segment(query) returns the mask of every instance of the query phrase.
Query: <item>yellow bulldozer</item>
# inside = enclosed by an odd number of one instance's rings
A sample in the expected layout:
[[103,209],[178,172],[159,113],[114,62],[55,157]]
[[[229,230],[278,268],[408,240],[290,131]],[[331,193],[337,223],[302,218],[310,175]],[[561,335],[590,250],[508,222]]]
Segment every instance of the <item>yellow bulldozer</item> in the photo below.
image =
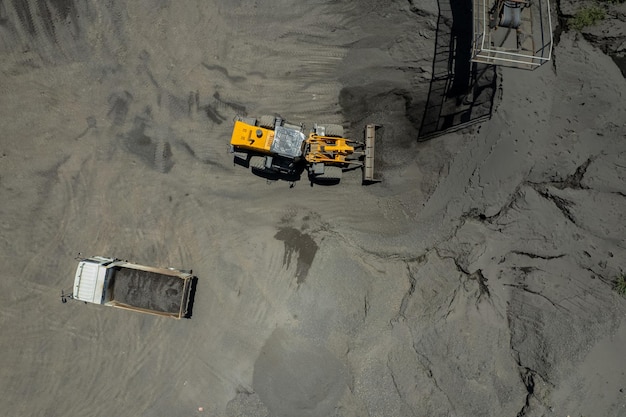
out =
[[259,118],[236,116],[230,143],[230,150],[234,155],[234,163],[250,168],[254,174],[269,179],[281,179],[294,182],[300,179],[306,170],[309,180],[313,183],[330,185],[340,183],[344,171],[361,169],[363,185],[381,181],[379,173],[375,169],[375,155],[376,131],[381,126],[373,124],[366,125],[364,131],[364,142],[359,142],[344,138],[343,126],[333,124],[314,124],[306,136],[304,124],[289,123],[279,116],[266,115]]

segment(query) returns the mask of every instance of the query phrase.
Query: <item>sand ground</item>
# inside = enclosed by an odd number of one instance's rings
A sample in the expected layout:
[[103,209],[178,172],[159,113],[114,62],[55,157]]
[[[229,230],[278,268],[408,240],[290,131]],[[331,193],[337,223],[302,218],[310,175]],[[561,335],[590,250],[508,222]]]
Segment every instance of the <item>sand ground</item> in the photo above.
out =
[[[0,330],[0,410],[10,416],[573,416],[626,416],[625,299],[613,290],[613,282],[626,268],[626,81],[614,61],[576,32],[562,32],[552,62],[532,72],[498,68],[497,89],[491,120],[423,142],[417,140],[432,73],[438,15],[438,2],[369,1],[115,1],[90,3],[51,1],[1,1],[0,150]],[[227,145],[234,115],[278,114],[297,122],[341,123],[349,136],[359,138],[366,121],[383,125],[383,182],[362,187],[358,172],[346,173],[340,185],[328,187],[267,181],[234,164]],[[71,288],[77,253],[117,257],[148,265],[192,269],[199,278],[192,319],[179,321],[60,300],[60,290]]]

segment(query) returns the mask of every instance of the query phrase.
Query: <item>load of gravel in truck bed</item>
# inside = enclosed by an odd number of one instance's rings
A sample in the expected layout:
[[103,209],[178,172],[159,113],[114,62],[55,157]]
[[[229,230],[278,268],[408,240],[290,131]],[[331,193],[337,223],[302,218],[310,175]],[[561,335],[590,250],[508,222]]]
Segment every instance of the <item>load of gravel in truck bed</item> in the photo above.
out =
[[180,312],[185,280],[175,276],[170,276],[152,272],[125,268],[115,268],[115,273],[112,291],[112,299],[117,302],[134,307],[168,313],[177,314]]

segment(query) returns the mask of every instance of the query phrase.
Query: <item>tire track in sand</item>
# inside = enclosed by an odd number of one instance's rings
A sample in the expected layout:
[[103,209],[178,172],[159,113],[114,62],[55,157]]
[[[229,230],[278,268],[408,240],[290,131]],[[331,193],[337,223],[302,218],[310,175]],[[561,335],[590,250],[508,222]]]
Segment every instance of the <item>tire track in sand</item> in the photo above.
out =
[[[281,6],[292,12],[293,19],[273,20],[271,12],[272,7],[260,7],[256,13],[249,9],[224,10],[226,20],[240,20],[241,24],[236,27],[237,36],[248,39],[241,50],[230,53],[223,58],[229,68],[240,69],[240,73],[255,72],[262,77],[247,77],[246,81],[228,84],[229,95],[237,90],[240,102],[244,96],[249,103],[249,111],[254,114],[279,113],[288,118],[318,119],[341,114],[338,98],[341,87],[337,74],[338,68],[347,53],[344,34],[355,26],[353,5],[321,4],[304,4],[294,2]],[[306,16],[322,16],[313,21]],[[334,33],[340,31],[340,36]]]

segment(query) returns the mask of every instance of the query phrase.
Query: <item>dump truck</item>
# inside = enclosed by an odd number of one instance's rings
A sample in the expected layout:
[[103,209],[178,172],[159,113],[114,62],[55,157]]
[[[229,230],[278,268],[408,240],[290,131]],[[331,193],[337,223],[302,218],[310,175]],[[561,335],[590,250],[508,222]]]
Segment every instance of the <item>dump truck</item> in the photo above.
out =
[[156,268],[127,262],[119,259],[99,256],[95,256],[88,258],[78,258],[78,265],[75,273],[73,290],[71,294],[62,294],[62,301],[66,302],[68,298],[85,302],[104,305],[139,312],[170,317],[177,319],[190,318],[195,278],[190,271],[184,271],[172,268]]
[[304,124],[291,124],[279,116],[266,115],[259,118],[236,116],[230,143],[230,152],[234,154],[235,163],[251,168],[252,172],[260,176],[270,179],[298,180],[305,170],[312,183],[335,184],[340,182],[344,171],[361,169],[363,185],[381,181],[381,177],[375,160],[376,132],[381,126],[374,124],[365,125],[363,143],[345,138],[343,126],[335,124],[314,124],[306,135]]

